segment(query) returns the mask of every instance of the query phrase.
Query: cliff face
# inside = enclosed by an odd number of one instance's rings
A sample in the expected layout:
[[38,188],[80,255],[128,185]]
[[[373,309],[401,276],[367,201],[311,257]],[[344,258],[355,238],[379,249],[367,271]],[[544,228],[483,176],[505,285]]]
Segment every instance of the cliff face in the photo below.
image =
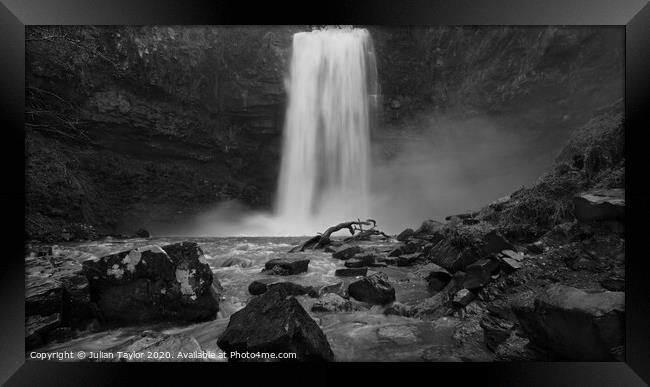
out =
[[[306,27],[169,27],[29,27],[26,31],[26,83],[27,235],[38,238],[59,238],[62,228],[82,227],[73,224],[90,224],[102,232],[126,231],[195,214],[223,200],[236,199],[254,208],[268,208],[272,205],[280,157],[282,123],[286,100],[284,81],[288,68],[292,34]],[[368,27],[375,42],[380,87],[384,104],[379,127],[385,132],[408,129],[408,123],[422,113],[436,112],[461,119],[485,114],[526,130],[541,132],[540,138],[567,138],[572,129],[586,123],[596,109],[623,96],[623,30],[610,28],[490,28],[480,29],[447,27],[413,28]],[[380,133],[375,140],[380,143],[385,139]]]

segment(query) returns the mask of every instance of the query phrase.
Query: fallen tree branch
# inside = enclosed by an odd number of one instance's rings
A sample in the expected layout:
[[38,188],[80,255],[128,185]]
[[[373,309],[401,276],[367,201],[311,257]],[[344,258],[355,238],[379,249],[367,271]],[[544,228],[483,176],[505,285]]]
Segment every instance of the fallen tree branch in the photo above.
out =
[[[323,248],[331,243],[330,235],[343,229],[348,229],[353,237],[356,231],[360,231],[359,235],[373,231],[376,226],[376,221],[372,219],[367,219],[365,222],[358,219],[355,221],[351,221],[340,223],[334,226],[329,227],[324,233],[319,234],[296,246],[289,251],[290,252],[304,251],[306,249],[319,249]],[[369,229],[363,231],[363,226],[373,226]]]

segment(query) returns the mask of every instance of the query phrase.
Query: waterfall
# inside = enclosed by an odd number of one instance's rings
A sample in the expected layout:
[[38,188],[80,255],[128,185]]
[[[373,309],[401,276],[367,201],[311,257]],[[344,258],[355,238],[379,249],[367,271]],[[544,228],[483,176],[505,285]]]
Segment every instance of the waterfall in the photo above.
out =
[[281,170],[278,185],[276,211],[283,224],[300,233],[313,233],[323,230],[326,226],[346,220],[368,217],[369,202],[368,198],[370,165],[370,123],[375,99],[377,95],[376,67],[371,37],[366,29],[338,28],[330,28],[298,33],[293,36],[292,55],[288,85],[289,100],[285,120]]

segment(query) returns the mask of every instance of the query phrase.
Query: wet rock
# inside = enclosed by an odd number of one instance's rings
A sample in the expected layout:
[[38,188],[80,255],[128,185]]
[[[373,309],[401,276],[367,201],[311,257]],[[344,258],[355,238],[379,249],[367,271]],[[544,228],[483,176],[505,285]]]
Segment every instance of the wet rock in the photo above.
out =
[[375,273],[365,278],[351,283],[348,288],[348,294],[352,297],[359,301],[383,305],[395,301],[395,290],[392,285],[388,282],[388,277],[382,273]]
[[499,271],[499,261],[492,259],[482,259],[466,267],[465,270],[466,277],[463,283],[464,288],[473,290],[484,286],[488,284],[492,275]]
[[397,266],[411,266],[423,260],[423,256],[422,253],[411,253],[413,254],[402,255],[398,257],[397,262]]
[[302,258],[279,258],[277,259],[273,259],[265,263],[265,267],[262,272],[264,273],[278,275],[290,275],[299,274],[307,271],[310,260]]
[[593,190],[576,195],[573,200],[575,217],[579,220],[585,222],[608,220],[620,220],[624,219],[625,213],[625,189],[603,189],[601,190]]
[[403,230],[397,237],[396,239],[401,242],[403,242],[407,240],[414,234],[414,230],[410,228],[406,228],[408,229]]
[[480,320],[480,324],[484,332],[484,340],[487,347],[494,352],[498,346],[507,340],[511,334],[514,325],[512,322],[489,315]]
[[337,269],[335,272],[335,276],[343,277],[347,277],[366,276],[367,272],[368,269],[364,267],[360,268],[351,268]]
[[337,294],[333,293],[326,293],[319,298],[313,305],[311,309],[312,312],[344,312],[351,311],[355,309],[353,304],[349,301]]
[[103,316],[107,320],[124,323],[134,323],[158,321],[199,321],[214,318],[218,309],[216,289],[213,285],[213,274],[199,246],[192,242],[183,242],[164,246],[151,245],[106,256],[99,259],[90,259],[83,262],[83,271],[90,283],[91,293]]
[[521,263],[516,260],[506,257],[500,257],[499,259],[501,263],[501,266],[505,272],[510,273],[514,271],[522,268],[523,266]]
[[467,289],[461,289],[454,295],[452,300],[452,304],[457,307],[464,307],[468,305],[469,303],[475,299],[475,297],[474,293],[473,293]]
[[357,245],[342,244],[344,245],[338,247],[334,253],[332,254],[333,258],[344,260],[350,259],[351,258],[362,251],[361,247]]
[[326,337],[320,328],[299,303],[296,299],[292,297],[282,288],[273,288],[262,295],[251,300],[245,307],[231,316],[228,326],[218,340],[218,346],[227,353],[238,352],[296,353],[297,358],[292,361],[332,361],[334,356]]
[[437,231],[438,231],[444,226],[443,223],[430,219],[423,222],[422,224],[413,234],[414,237],[420,238],[432,235]]
[[449,283],[452,278],[452,276],[448,271],[441,267],[437,265],[433,264],[429,264],[430,268],[429,274],[424,278],[428,283],[429,289],[433,291],[438,291],[443,289]]
[[597,291],[586,291],[559,284],[553,284],[533,298],[528,296],[513,305],[513,310],[523,330],[534,344],[548,351],[557,360],[604,361],[620,359],[620,349],[624,346],[624,328],[625,297],[623,292]]
[[495,254],[500,252],[504,250],[515,250],[514,246],[504,237],[496,230],[492,230],[483,236],[482,241],[483,245],[483,249],[486,254]]
[[609,275],[600,281],[601,286],[606,289],[612,291],[625,291],[625,280],[623,275],[614,273]]
[[523,255],[515,251],[511,250],[504,250],[498,255],[510,258],[516,261],[520,262],[524,259]]

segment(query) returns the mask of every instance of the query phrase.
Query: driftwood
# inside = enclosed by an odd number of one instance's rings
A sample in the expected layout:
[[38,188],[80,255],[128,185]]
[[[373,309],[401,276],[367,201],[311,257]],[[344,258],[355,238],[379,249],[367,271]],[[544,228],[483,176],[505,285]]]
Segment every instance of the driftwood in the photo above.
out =
[[[345,239],[344,241],[363,240],[368,238],[372,235],[385,235],[384,233],[375,229],[376,225],[376,221],[372,219],[368,219],[365,221],[361,221],[358,219],[355,221],[351,221],[340,223],[334,226],[329,227],[324,233],[319,234],[296,246],[289,251],[290,252],[304,251],[306,249],[322,249],[331,243],[330,235],[342,229],[348,229],[352,236]],[[372,226],[368,229],[364,230],[362,226]],[[356,230],[360,233],[355,234]]]

